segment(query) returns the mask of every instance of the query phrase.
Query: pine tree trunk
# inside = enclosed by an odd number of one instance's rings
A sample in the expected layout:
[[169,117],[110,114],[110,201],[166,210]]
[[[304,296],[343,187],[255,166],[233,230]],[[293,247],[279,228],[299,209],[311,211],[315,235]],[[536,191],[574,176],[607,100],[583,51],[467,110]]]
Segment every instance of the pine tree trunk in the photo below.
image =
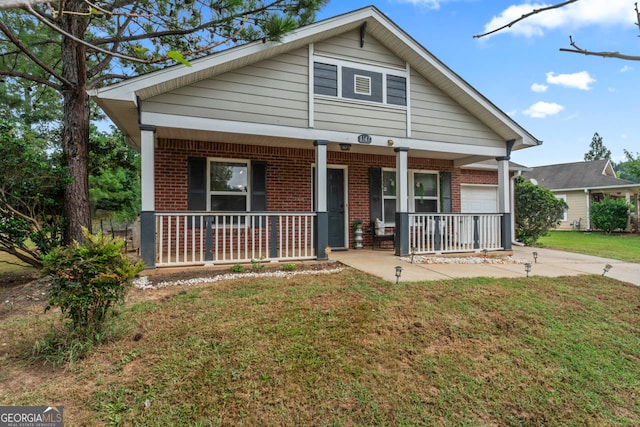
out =
[[[83,242],[82,227],[91,229],[91,218],[88,185],[88,150],[90,110],[89,99],[86,89],[86,69],[85,46],[63,36],[62,47],[62,75],[65,80],[62,91],[64,107],[63,114],[63,127],[62,142],[68,174],[71,180],[65,191],[64,206],[64,214],[68,221],[64,237],[67,244],[75,240]],[[71,14],[63,14],[60,24],[62,28],[79,39],[84,39],[86,28],[87,17]],[[65,10],[76,12],[87,12],[87,4],[77,0],[68,0],[66,4]]]

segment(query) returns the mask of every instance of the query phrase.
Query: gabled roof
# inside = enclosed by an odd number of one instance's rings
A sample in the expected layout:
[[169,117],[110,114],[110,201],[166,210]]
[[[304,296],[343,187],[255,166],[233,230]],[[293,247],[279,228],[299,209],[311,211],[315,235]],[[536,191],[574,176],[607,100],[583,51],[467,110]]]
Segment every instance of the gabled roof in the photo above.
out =
[[615,173],[609,159],[605,159],[585,162],[579,162],[533,167],[532,170],[523,174],[526,179],[534,179],[537,184],[551,190],[563,190],[592,189],[618,187],[640,186],[639,184],[615,177]]
[[366,31],[432,83],[484,123],[506,141],[515,140],[514,150],[541,144],[538,140],[434,56],[375,7],[370,6],[302,27],[284,36],[281,42],[255,42],[221,51],[193,61],[190,68],[180,64],[121,82],[108,87],[92,90],[90,94],[120,129],[131,138],[139,139],[137,106],[138,98],[142,100],[227,72],[271,58],[339,35],[359,28],[366,22]]

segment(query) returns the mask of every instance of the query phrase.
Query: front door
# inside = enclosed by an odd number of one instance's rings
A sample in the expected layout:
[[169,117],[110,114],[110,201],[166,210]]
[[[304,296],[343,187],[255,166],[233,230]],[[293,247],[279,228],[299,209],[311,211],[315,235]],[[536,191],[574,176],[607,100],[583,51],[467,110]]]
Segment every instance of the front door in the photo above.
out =
[[328,216],[328,230],[329,234],[328,239],[328,245],[333,248],[345,248],[345,200],[344,177],[344,169],[333,169],[329,168],[327,171],[327,194]]

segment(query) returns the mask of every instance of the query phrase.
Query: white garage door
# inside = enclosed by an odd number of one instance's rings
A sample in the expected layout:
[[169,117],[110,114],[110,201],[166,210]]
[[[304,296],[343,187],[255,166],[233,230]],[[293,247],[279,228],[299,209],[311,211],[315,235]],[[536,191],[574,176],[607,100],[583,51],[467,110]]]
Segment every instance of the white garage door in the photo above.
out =
[[461,209],[462,213],[496,213],[498,210],[497,195],[498,186],[461,185]]

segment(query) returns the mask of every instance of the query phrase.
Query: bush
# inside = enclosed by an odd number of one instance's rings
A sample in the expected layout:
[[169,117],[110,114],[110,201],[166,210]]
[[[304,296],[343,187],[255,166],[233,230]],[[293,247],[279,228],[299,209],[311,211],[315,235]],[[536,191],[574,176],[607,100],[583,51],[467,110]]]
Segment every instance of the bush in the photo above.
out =
[[282,270],[285,271],[291,272],[296,270],[296,264],[294,263],[286,263],[282,265]]
[[590,210],[590,217],[593,228],[605,231],[609,233],[617,229],[625,229],[627,226],[629,215],[629,207],[624,199],[614,199],[606,196],[602,201],[598,202],[592,204]]
[[243,265],[239,264],[236,264],[230,267],[231,272],[236,273],[243,273],[244,271],[245,270]]
[[566,202],[555,197],[552,192],[545,188],[541,187],[519,177],[516,179],[515,188],[515,212],[516,238],[527,245],[531,245],[536,243],[538,239],[546,234],[548,230],[555,227],[564,214],[564,210],[568,208]]
[[43,258],[43,273],[53,276],[49,290],[47,311],[53,307],[59,307],[64,318],[70,321],[69,328],[79,335],[88,337],[100,332],[110,308],[116,304],[122,304],[127,293],[131,286],[130,280],[145,267],[142,262],[134,264],[122,253],[123,239],[113,239],[100,233],[93,235],[84,230],[85,243],[81,244],[77,242],[67,247],[58,247]]

